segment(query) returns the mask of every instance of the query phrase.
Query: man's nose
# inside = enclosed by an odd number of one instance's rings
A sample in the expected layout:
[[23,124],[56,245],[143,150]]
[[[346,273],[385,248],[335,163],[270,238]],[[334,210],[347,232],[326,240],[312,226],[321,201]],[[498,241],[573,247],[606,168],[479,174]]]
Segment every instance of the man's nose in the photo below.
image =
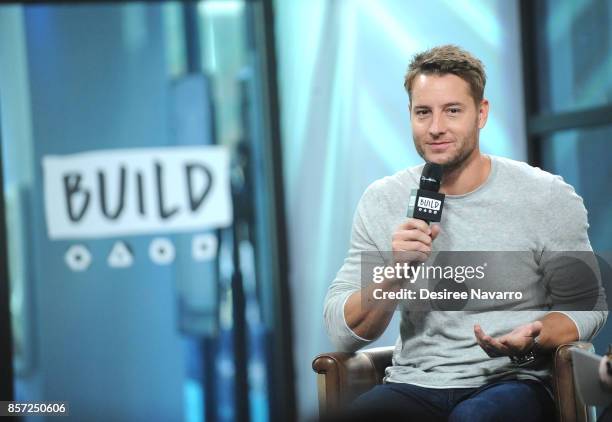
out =
[[436,138],[442,135],[446,132],[446,126],[444,121],[443,116],[437,113],[433,113],[431,123],[429,128],[429,132],[432,137]]

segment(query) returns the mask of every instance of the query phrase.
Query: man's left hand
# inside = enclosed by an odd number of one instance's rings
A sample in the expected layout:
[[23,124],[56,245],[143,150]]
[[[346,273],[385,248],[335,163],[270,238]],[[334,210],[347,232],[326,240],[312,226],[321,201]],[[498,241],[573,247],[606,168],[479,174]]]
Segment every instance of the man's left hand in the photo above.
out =
[[474,331],[476,339],[481,348],[491,357],[508,356],[517,356],[525,354],[534,348],[535,343],[535,339],[540,333],[542,329],[542,322],[536,321],[530,323],[522,325],[516,328],[509,333],[495,338],[488,335],[484,332],[480,325],[476,324],[474,327]]

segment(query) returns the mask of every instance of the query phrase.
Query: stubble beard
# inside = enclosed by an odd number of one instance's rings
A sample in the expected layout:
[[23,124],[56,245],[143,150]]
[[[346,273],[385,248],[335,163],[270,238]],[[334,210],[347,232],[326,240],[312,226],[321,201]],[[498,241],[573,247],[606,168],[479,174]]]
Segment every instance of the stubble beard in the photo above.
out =
[[[478,143],[477,138],[477,132],[475,131],[465,138],[461,148],[444,163],[439,163],[443,169],[443,174],[448,174],[452,173],[461,167],[465,163],[475,150]],[[418,154],[428,163],[427,157],[426,159],[424,148],[421,146],[426,144],[417,139],[415,146]],[[474,141],[470,143],[469,139],[474,139]]]

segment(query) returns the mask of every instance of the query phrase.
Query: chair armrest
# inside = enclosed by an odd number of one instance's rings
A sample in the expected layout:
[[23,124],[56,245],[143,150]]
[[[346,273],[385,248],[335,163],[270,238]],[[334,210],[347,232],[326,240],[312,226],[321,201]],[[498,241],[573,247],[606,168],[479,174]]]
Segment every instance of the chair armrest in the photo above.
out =
[[370,349],[355,353],[333,352],[319,355],[313,360],[312,367],[317,374],[317,384],[320,413],[325,414],[340,409],[342,405],[349,402],[362,393],[381,383],[383,378],[386,367],[390,366],[394,347],[382,347]]
[[552,370],[553,384],[553,388],[558,415],[558,422],[587,422],[592,420],[592,410],[582,402],[575,390],[571,349],[575,347],[585,350],[592,351],[594,350],[592,343],[582,342],[573,342],[558,346],[555,351]]

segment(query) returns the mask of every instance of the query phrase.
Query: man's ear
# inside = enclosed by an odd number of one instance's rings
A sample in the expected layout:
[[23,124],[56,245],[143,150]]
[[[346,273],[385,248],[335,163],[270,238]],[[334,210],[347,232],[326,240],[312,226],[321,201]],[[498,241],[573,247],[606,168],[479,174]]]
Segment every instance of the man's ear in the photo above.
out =
[[488,100],[483,98],[480,102],[478,118],[478,125],[479,129],[483,129],[486,124],[488,118],[489,108],[489,104]]

